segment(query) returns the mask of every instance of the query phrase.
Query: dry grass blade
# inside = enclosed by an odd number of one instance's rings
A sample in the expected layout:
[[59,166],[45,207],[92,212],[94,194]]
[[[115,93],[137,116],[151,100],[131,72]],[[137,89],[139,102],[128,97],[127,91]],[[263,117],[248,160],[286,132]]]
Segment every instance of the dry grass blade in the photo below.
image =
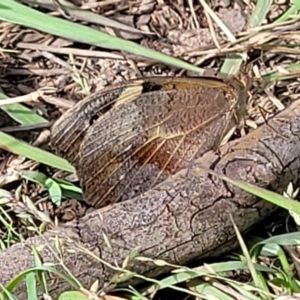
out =
[[203,7],[207,12],[210,16],[221,29],[227,37],[231,43],[234,43],[236,40],[235,36],[234,36],[228,28],[213,11],[208,5],[205,0],[199,0],[199,1]]
[[[239,71],[242,65],[247,59],[247,54],[245,53],[235,53],[225,60],[224,64],[223,64],[221,69],[220,72],[222,75],[231,74],[238,74]],[[254,26],[259,26],[265,18],[266,14],[270,11],[270,7],[269,3],[272,3],[272,0],[264,1],[266,0],[258,0],[256,4],[255,8],[252,14],[248,20],[247,28],[256,27]],[[231,42],[235,42],[235,37],[233,41]]]
[[14,98],[4,99],[0,101],[0,107],[2,107],[8,105],[19,103],[34,102],[39,102],[39,99],[44,97],[45,95],[49,95],[49,93],[53,93],[55,90],[56,89],[51,89],[46,88],[30,93],[30,94],[17,97]]
[[[59,3],[61,9],[71,17],[75,18],[79,20],[97,24],[123,30],[134,33],[146,35],[152,35],[152,33],[142,31],[116,21],[97,14],[92,12],[81,9],[68,1],[60,0]],[[45,0],[22,0],[25,4],[29,4],[53,10],[57,10],[57,7],[53,1]]]
[[232,216],[230,216],[235,232],[240,245],[247,262],[248,267],[254,281],[256,287],[258,288],[262,288],[261,283],[259,279],[250,255],[245,243],[239,230]]

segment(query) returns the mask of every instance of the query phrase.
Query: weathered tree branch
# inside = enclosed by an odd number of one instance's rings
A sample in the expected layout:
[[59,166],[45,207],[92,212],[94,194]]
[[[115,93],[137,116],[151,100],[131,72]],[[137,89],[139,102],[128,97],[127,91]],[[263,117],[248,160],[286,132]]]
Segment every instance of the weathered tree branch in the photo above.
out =
[[[264,125],[250,134],[223,147],[218,155],[210,152],[194,162],[190,169],[181,171],[155,188],[136,198],[95,211],[81,219],[46,233],[42,236],[28,239],[25,245],[17,244],[0,254],[1,274],[0,283],[5,284],[20,272],[35,265],[30,246],[44,246],[40,253],[44,262],[57,262],[56,258],[46,245],[51,245],[55,250],[54,237],[59,236],[63,242],[62,251],[65,264],[81,283],[87,286],[97,278],[101,286],[113,276],[114,272],[89,255],[79,250],[79,244],[113,265],[116,260],[120,265],[136,246],[141,246],[141,255],[153,258],[159,258],[175,264],[186,264],[195,259],[221,254],[235,246],[235,235],[230,218],[232,216],[240,231],[244,232],[273,212],[276,208],[270,204],[206,174],[200,166],[211,167],[217,172],[225,174],[231,178],[246,181],[282,193],[290,181],[296,182],[299,176],[300,122],[300,100],[268,122],[274,128]],[[156,267],[150,263],[137,262],[129,265],[130,269],[153,277],[168,270],[161,267]],[[51,292],[53,296],[68,288],[67,283],[51,275]],[[18,287],[18,297],[25,298],[25,285]],[[109,239],[113,250],[108,247],[103,238],[104,233]]]

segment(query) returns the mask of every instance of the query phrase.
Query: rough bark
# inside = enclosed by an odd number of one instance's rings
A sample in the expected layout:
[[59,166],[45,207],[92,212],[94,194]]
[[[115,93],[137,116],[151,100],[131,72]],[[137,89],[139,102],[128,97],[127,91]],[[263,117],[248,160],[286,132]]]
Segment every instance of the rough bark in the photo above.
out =
[[[81,219],[46,233],[42,236],[28,239],[24,245],[16,244],[9,249],[0,253],[1,273],[0,283],[5,284],[20,272],[34,265],[31,246],[44,246],[40,253],[44,262],[57,262],[53,253],[45,244],[55,249],[54,238],[59,235],[63,244],[62,251],[65,264],[81,283],[88,287],[90,283],[97,279],[102,287],[115,273],[88,254],[81,251],[82,246],[111,264],[116,262],[121,265],[123,261],[137,245],[141,247],[140,255],[149,257],[162,259],[174,264],[186,264],[195,259],[221,254],[235,246],[235,235],[230,217],[232,216],[240,231],[244,232],[273,212],[276,208],[270,204],[206,174],[200,166],[212,167],[216,172],[225,174],[231,178],[246,181],[281,193],[287,186],[290,181],[297,182],[299,175],[300,165],[299,160],[300,138],[300,100],[268,122],[273,129],[265,124],[250,134],[221,148],[220,153],[216,154],[211,152],[194,162],[188,170],[183,170],[171,177],[155,188],[136,198],[95,211]],[[166,268],[156,267],[150,263],[137,262],[129,265],[130,269],[151,277],[168,270]],[[62,280],[51,274],[50,286],[52,296],[56,295],[70,287]],[[25,299],[25,288],[22,284],[18,289],[18,297]],[[112,249],[108,247],[103,237],[105,233],[109,239]]]

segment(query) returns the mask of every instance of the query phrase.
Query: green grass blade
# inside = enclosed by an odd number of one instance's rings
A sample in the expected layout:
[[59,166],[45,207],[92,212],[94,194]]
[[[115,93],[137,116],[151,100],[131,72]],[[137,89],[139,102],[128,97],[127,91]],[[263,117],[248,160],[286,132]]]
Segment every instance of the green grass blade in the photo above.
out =
[[[23,125],[30,125],[38,123],[42,123],[47,122],[47,120],[40,116],[30,109],[29,108],[18,103],[14,103],[16,104],[11,104],[3,106],[1,106],[1,109],[6,113],[14,120]],[[3,92],[0,87],[0,102],[2,99],[6,99],[8,98]]]
[[37,283],[35,278],[35,274],[33,272],[26,275],[26,287],[28,299],[34,300],[38,300],[37,293],[37,289],[36,285]]
[[250,193],[265,200],[269,201],[269,202],[285,209],[290,210],[298,214],[300,214],[300,203],[294,200],[289,199],[281,195],[276,193],[256,186],[249,183],[245,183],[240,181],[229,180],[231,181],[229,182],[245,191]]
[[32,160],[42,163],[46,165],[73,173],[75,170],[73,166],[69,164],[66,160],[59,157],[51,153],[38,148],[32,146],[22,141],[16,139],[0,131],[0,148],[13,153],[17,155],[20,155]]
[[0,299],[3,300],[20,300],[16,297],[11,293],[9,293],[11,292],[4,287],[5,286],[0,285],[1,289],[3,292],[0,293]]
[[195,279],[188,283],[188,285],[189,287],[195,289],[200,295],[204,295],[208,299],[215,299],[230,300],[234,300],[234,298],[228,295],[222,291],[215,287],[207,283],[202,280],[198,279]]
[[72,278],[66,274],[63,273],[58,271],[58,270],[53,267],[47,266],[43,265],[45,266],[39,266],[28,269],[27,270],[20,273],[9,282],[5,287],[5,289],[11,292],[17,287],[27,274],[34,272],[38,272],[40,271],[52,273],[59,277],[63,279],[73,287],[78,289],[81,288],[81,287],[78,281],[73,278]]
[[87,300],[89,299],[88,295],[85,294],[81,291],[68,291],[63,293],[59,296],[58,300],[68,300],[72,299],[73,300]]
[[88,44],[110,49],[125,51],[151,59],[175,66],[181,68],[196,72],[203,73],[203,70],[183,61],[147,48],[132,42],[124,40],[120,38],[114,37],[91,28],[62,19],[48,15],[11,0],[6,0],[6,5],[10,9],[0,9],[0,19],[9,22],[31,28],[68,39]]
[[[208,270],[206,266],[202,266],[195,269],[191,269],[186,271],[181,272],[177,272],[160,281],[160,289],[173,285],[187,281],[197,277],[205,276],[209,276],[211,274]],[[231,271],[242,270],[248,270],[247,262],[243,261],[231,261],[227,262],[209,264],[209,267],[213,269],[217,273],[222,273]],[[258,264],[254,264],[256,270],[264,272],[275,272],[271,268],[263,266]]]
[[292,0],[293,5],[280,16],[275,22],[278,23],[284,22],[297,16],[299,17],[300,5],[300,1],[298,0]]
[[36,171],[28,170],[23,170],[22,173],[21,177],[24,179],[28,180],[32,182],[40,184],[43,188],[45,188],[46,182],[47,178],[48,179],[46,175],[40,172]]
[[[39,282],[42,288],[43,292],[43,293],[47,294],[48,292],[47,284],[47,280],[44,272],[38,271],[37,272],[37,276],[39,280]],[[36,248],[33,248],[32,250],[34,257],[35,265],[38,267],[42,267],[43,265],[43,264],[40,257],[38,252]],[[31,299],[30,297],[29,299]]]
[[221,68],[220,73],[221,76],[225,77],[229,75],[233,75],[238,74],[240,70],[243,63],[243,59],[241,54],[232,54],[225,60]]
[[[236,235],[243,253],[246,259],[247,264],[249,269],[249,271],[256,287],[265,291],[268,292],[267,286],[264,282],[263,278],[261,278],[260,273],[255,269],[254,264],[252,260],[246,245],[239,230],[232,217],[233,216],[230,216],[234,229]],[[262,296],[263,300],[265,297]]]
[[276,244],[282,246],[286,246],[299,245],[300,243],[300,232],[291,232],[293,233],[288,233],[271,237],[260,242],[255,245],[254,248],[259,245],[274,244]]
[[250,183],[244,182],[238,180],[234,180],[224,175],[218,173],[211,170],[207,170],[208,172],[209,173],[245,191],[251,194],[261,198],[271,203],[300,215],[300,203],[294,200],[292,200],[272,191],[267,190],[263,188],[261,188]]
[[260,26],[265,18],[271,7],[273,1],[271,0],[258,0],[252,13],[248,20],[247,27],[249,29],[258,26]]
[[[133,27],[127,25],[106,17],[85,9],[81,9],[77,6],[69,2],[64,0],[59,0],[59,4],[65,12],[66,12],[72,17],[78,20],[88,21],[90,23],[99,24],[105,26],[114,28],[127,31],[128,32],[140,34],[152,35],[152,33],[142,31]],[[57,6],[54,1],[44,0],[22,0],[23,2],[32,6],[38,6],[52,10],[57,10]]]
[[276,71],[272,71],[262,76],[265,81],[268,82],[272,82],[282,80],[286,80],[299,77],[300,71],[300,63],[294,63],[296,64],[291,64],[291,65],[286,67],[285,69],[291,73],[289,74],[281,74],[280,72]]

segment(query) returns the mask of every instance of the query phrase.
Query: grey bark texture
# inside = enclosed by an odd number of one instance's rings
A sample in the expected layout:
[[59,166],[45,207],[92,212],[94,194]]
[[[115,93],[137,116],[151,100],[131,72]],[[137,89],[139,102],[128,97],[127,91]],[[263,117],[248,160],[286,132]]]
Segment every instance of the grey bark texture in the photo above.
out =
[[[41,259],[45,262],[57,263],[55,241],[56,237],[60,238],[62,245],[61,251],[65,265],[76,278],[87,288],[96,278],[103,287],[115,273],[90,254],[91,253],[109,263],[122,265],[123,261],[137,246],[141,247],[140,255],[156,259],[163,259],[170,263],[184,265],[196,259],[219,255],[233,248],[237,244],[230,216],[232,216],[240,231],[244,233],[275,210],[274,206],[224,182],[216,177],[208,175],[200,166],[210,167],[216,172],[226,175],[231,178],[245,181],[281,193],[287,188],[288,182],[298,182],[300,167],[299,159],[300,139],[300,101],[298,101],[269,121],[270,126],[264,125],[246,136],[224,146],[218,154],[210,152],[193,162],[190,168],[181,171],[139,197],[94,211],[79,220],[47,232],[41,236],[28,239],[25,244],[16,244],[9,249],[0,253],[1,278],[0,283],[5,284],[22,271],[34,266],[34,261],[31,247],[39,246]],[[168,270],[168,268],[157,267],[149,262],[134,262],[129,264],[128,269],[153,277]],[[61,292],[71,287],[64,281],[51,273],[48,280],[51,295],[55,297]],[[25,285],[21,284],[17,290],[17,296],[26,300]],[[104,237],[106,234],[112,248],[108,247]],[[54,252],[48,248],[54,248]]]

